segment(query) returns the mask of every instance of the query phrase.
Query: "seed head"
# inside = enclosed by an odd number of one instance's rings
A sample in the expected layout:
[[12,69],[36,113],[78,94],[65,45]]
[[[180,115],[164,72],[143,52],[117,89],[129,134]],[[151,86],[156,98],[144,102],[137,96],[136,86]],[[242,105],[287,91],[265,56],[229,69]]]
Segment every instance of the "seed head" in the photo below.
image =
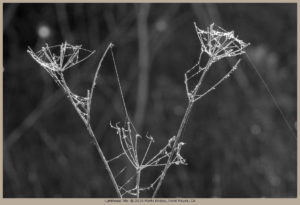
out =
[[45,69],[49,72],[62,72],[66,70],[83,61],[89,57],[95,52],[82,48],[81,45],[76,45],[74,46],[65,42],[60,45],[50,46],[49,48],[48,43],[37,52],[36,53],[29,47],[27,51],[37,63],[38,63]]
[[214,62],[226,57],[231,57],[240,55],[244,53],[245,53],[245,48],[251,43],[246,43],[241,40],[236,36],[234,36],[234,32],[233,31],[229,32],[218,26],[213,23],[208,28],[207,26],[207,30],[202,30],[194,23],[197,34],[199,39],[201,43],[201,49],[209,55]]

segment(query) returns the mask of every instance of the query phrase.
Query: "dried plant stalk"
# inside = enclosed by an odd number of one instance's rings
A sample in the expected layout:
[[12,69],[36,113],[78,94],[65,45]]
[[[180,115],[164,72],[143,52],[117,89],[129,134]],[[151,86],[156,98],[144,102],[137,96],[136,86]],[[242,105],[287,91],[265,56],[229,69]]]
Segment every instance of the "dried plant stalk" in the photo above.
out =
[[[78,114],[84,123],[93,143],[98,151],[99,155],[103,162],[112,182],[115,189],[119,197],[122,197],[116,181],[111,169],[93,131],[91,127],[90,120],[91,105],[93,93],[96,83],[97,77],[103,61],[108,51],[114,45],[110,43],[100,60],[96,71],[91,89],[87,91],[87,96],[85,97],[74,94],[70,89],[65,81],[63,72],[68,69],[90,57],[94,52],[81,48],[81,46],[73,46],[67,43],[63,43],[63,44],[55,46],[49,47],[46,43],[46,46],[36,53],[35,54],[30,47],[27,51],[32,57],[35,61],[39,63],[50,75],[55,81],[63,90],[68,97]],[[86,53],[84,57],[80,58],[79,53],[80,55],[82,51]],[[53,49],[59,48],[59,53],[55,53]]]
[[[46,44],[41,50],[35,53],[29,47],[28,52],[36,62],[40,64],[63,90],[68,97],[76,111],[84,123],[89,134],[92,139],[109,175],[117,194],[121,198],[127,195],[139,198],[143,191],[154,190],[152,197],[156,196],[160,188],[166,174],[171,165],[186,165],[185,159],[181,156],[180,152],[184,143],[180,141],[183,136],[183,131],[186,126],[193,107],[194,103],[202,98],[212,91],[226,79],[236,70],[240,60],[238,60],[228,73],[207,90],[202,93],[199,92],[206,74],[214,63],[222,59],[241,55],[245,53],[245,49],[248,45],[241,40],[234,36],[234,32],[228,32],[212,23],[206,30],[200,30],[195,23],[196,31],[201,44],[201,50],[198,62],[184,74],[186,92],[188,99],[188,105],[176,135],[170,138],[167,144],[151,157],[149,151],[154,141],[153,137],[148,135],[144,136],[148,142],[147,147],[142,156],[139,156],[138,147],[142,137],[136,129],[128,113],[118,73],[113,50],[113,43],[109,44],[101,58],[94,76],[91,88],[87,90],[86,96],[79,96],[72,92],[68,86],[64,78],[64,71],[85,60],[92,55],[95,51],[90,51],[79,46],[73,46],[67,43],[50,47]],[[99,145],[90,123],[90,118],[92,98],[96,83],[103,60],[109,51],[111,55],[121,97],[126,116],[124,125],[120,126],[118,122],[114,125],[110,123],[111,128],[115,129],[122,149],[121,153],[111,159],[107,160]],[[127,180],[120,186],[116,180],[127,168],[126,166],[119,170],[114,176],[109,164],[118,159],[124,158],[135,170],[135,174],[124,180]],[[141,186],[142,172],[151,167],[162,167],[161,174],[149,185],[145,187]],[[204,67],[200,67],[204,53],[210,57]],[[127,187],[132,180],[135,180],[134,187]],[[196,86],[190,83],[192,79],[197,81]],[[58,53],[53,52],[55,49],[59,49]]]
[[[234,31],[228,32],[222,28],[213,24],[212,24],[205,30],[201,30],[194,22],[195,29],[197,33],[199,39],[201,43],[201,50],[197,64],[190,69],[185,73],[185,82],[186,92],[188,99],[188,105],[182,120],[173,145],[173,148],[168,161],[164,167],[163,171],[158,183],[152,196],[154,198],[160,188],[166,174],[171,164],[172,158],[175,153],[175,148],[178,144],[183,135],[183,131],[187,123],[192,109],[195,102],[203,97],[215,89],[220,84],[226,79],[236,70],[240,61],[239,59],[229,72],[215,84],[202,94],[199,91],[207,72],[211,67],[214,63],[224,58],[226,58],[240,55],[245,53],[245,49],[249,44],[245,43],[241,40],[234,36]],[[201,68],[200,64],[204,53],[209,56],[209,58],[205,66]],[[193,87],[189,86],[189,81],[194,78],[198,78],[197,84]],[[194,74],[189,74],[194,71]]]

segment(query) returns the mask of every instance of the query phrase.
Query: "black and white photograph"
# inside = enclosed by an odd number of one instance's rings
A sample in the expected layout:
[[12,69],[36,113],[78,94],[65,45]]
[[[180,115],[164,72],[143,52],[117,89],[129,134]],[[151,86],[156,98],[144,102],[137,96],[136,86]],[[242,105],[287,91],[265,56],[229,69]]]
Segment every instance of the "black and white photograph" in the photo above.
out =
[[194,198],[297,198],[297,3],[113,3],[102,3],[3,3],[3,198],[123,198],[152,198],[180,200],[176,202],[190,202]]

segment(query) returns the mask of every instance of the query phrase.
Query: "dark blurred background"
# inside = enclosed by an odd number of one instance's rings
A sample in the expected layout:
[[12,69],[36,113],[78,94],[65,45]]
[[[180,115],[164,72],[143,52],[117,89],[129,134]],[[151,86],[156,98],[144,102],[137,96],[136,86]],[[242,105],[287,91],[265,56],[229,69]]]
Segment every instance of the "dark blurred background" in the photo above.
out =
[[[245,56],[237,71],[218,88],[195,105],[183,138],[186,143],[182,150],[182,155],[186,158],[188,166],[171,166],[157,197],[297,197],[297,142],[296,138],[297,60],[297,9],[296,4],[114,4],[21,4],[4,3],[3,7],[4,67],[4,96],[3,100],[4,128],[4,156],[3,191],[4,197],[117,197],[112,184],[83,124],[68,100],[51,78],[26,52],[28,46],[37,51],[46,44],[55,45],[66,41],[74,45],[82,44],[84,48],[98,51],[90,59],[66,72],[68,84],[74,92],[83,95],[86,89],[90,87],[99,59],[110,42],[114,43],[115,56],[129,112],[135,124],[142,135],[151,134],[156,140],[154,147],[161,148],[171,136],[176,134],[187,104],[184,83],[184,72],[197,62],[200,49],[200,44],[193,26],[194,21],[202,30],[213,22],[229,31],[234,30],[241,40],[252,43],[246,51],[267,83],[293,130],[289,129],[260,79]],[[92,124],[100,144],[108,158],[115,155],[119,146],[115,132],[109,126],[109,121],[116,122],[124,120],[124,113],[114,74],[112,69],[111,56],[106,56],[97,85],[92,110]],[[206,80],[207,83],[216,82],[237,59],[229,59],[217,64]],[[118,164],[112,166],[113,170],[117,170]],[[151,173],[145,177],[151,181]]]

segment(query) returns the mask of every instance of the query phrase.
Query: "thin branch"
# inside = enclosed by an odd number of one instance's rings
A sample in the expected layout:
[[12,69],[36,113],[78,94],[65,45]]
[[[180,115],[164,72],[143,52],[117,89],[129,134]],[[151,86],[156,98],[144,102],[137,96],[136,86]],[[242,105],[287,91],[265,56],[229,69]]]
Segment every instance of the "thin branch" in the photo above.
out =
[[136,174],[132,176],[121,186],[119,186],[119,189],[124,189],[122,188],[128,184],[128,183],[132,181],[132,180],[136,175]]
[[[125,143],[125,145],[129,150],[129,147],[131,151],[132,149],[132,153],[130,150],[129,153],[131,157],[131,159],[134,163],[136,168],[137,164],[138,165],[135,159],[135,151],[133,145],[134,144],[128,144],[127,140],[125,139],[129,138],[126,134],[126,132],[124,128],[121,128],[122,133],[121,131],[120,133],[122,134],[120,140],[122,140],[123,139]],[[130,141],[129,143],[131,143]]]
[[130,127],[131,123],[130,121],[127,121],[127,130],[130,140],[131,145],[133,149],[133,153],[135,161],[135,162],[138,166],[137,150],[137,145],[136,143],[134,144],[133,145],[132,132]]
[[136,187],[133,188],[129,190],[127,190],[123,188],[121,189],[124,189],[125,192],[121,195],[124,196],[126,194],[131,194],[129,195],[135,196],[138,194],[132,192],[136,190]]
[[221,79],[210,88],[205,92],[203,94],[197,95],[194,97],[198,97],[193,100],[196,101],[200,99],[206,95],[213,90],[215,90],[218,85],[219,85],[226,79],[236,70],[239,63],[241,59],[239,59],[229,72]]
[[108,171],[110,178],[117,193],[120,198],[122,198],[122,196],[119,189],[118,190],[118,186],[117,183],[115,179],[108,163],[101,148],[100,149],[100,145],[99,145],[97,140],[94,134],[90,125],[88,125],[86,126],[89,133],[92,138],[93,141],[95,146],[96,146],[96,148],[104,164],[107,171]]
[[114,157],[111,159],[107,160],[108,164],[109,163],[115,160],[120,158],[122,156],[126,154],[124,152],[120,154],[115,157]]
[[114,54],[111,46],[110,50],[113,61],[114,69],[116,76],[117,80],[120,93],[123,105],[125,112],[126,117],[128,120],[132,125],[135,131],[136,131],[135,127],[133,125],[131,120],[130,119],[127,109],[125,101],[124,96],[122,89],[122,87],[120,81],[119,75],[118,73],[116,64]]
[[165,147],[161,149],[158,153],[145,163],[145,165],[153,164],[152,163],[152,161],[156,160],[157,156],[158,158],[160,154],[161,155],[164,151],[165,153],[165,149],[166,150],[168,145],[165,146]]
[[106,49],[99,62],[95,73],[94,76],[93,82],[92,84],[90,98],[90,102],[91,102],[93,95],[94,88],[95,88],[98,75],[99,72],[103,61],[108,51],[113,45],[111,42]]
[[183,131],[186,125],[191,111],[194,103],[194,101],[189,101],[189,103],[184,115],[184,116],[180,125],[180,127],[175,138],[175,141],[173,145],[172,150],[169,157],[167,162],[163,170],[157,186],[152,196],[153,199],[156,195],[159,189],[166,174],[168,169],[171,165],[171,159],[172,159],[174,154],[175,154],[177,144],[183,133]]
[[143,163],[146,157],[151,145],[153,141],[153,139],[150,139],[146,150],[144,154],[143,158],[141,162],[141,165],[143,165]]
[[126,165],[119,173],[114,176],[115,179],[123,173],[127,168]]

